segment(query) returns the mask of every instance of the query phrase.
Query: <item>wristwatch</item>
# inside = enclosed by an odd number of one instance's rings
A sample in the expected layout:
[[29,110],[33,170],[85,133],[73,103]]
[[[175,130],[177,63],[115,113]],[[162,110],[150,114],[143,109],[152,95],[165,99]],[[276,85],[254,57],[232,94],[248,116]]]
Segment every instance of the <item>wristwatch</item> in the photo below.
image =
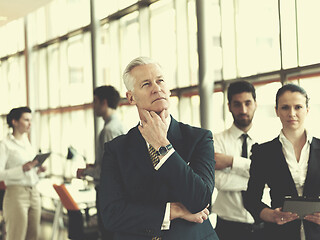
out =
[[160,155],[163,156],[167,154],[169,150],[173,148],[172,144],[168,144],[170,145],[162,146],[157,150],[159,151],[156,151],[156,152],[159,157]]

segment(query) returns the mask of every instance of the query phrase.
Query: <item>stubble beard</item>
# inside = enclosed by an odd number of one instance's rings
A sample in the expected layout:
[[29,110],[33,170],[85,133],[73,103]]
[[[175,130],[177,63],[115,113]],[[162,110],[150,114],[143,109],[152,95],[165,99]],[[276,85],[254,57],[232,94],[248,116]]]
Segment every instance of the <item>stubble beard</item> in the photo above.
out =
[[240,117],[235,117],[234,115],[234,121],[235,125],[239,127],[240,128],[246,128],[251,125],[252,121],[253,118],[251,117],[252,118],[248,117],[247,119],[240,119]]

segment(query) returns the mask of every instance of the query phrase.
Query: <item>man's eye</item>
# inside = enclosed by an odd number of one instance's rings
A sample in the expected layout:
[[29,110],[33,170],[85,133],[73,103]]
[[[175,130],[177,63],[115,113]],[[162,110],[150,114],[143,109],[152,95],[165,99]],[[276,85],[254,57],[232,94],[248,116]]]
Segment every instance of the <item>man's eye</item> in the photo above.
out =
[[144,87],[149,85],[149,83],[145,83],[141,86]]

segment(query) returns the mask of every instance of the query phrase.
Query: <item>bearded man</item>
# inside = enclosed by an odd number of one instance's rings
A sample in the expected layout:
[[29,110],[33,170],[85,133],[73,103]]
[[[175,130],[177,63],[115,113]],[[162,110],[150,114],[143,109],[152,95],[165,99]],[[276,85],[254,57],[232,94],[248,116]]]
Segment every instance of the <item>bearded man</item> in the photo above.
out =
[[217,214],[217,224],[215,230],[220,240],[224,240],[245,239],[247,240],[260,239],[256,236],[261,232],[258,225],[254,224],[254,220],[250,213],[244,208],[242,196],[247,188],[247,184],[249,177],[250,160],[249,155],[252,146],[255,142],[252,127],[252,120],[257,106],[255,88],[251,83],[244,81],[238,81],[230,84],[228,88],[228,106],[234,120],[232,126],[224,131],[214,135],[214,143],[216,166],[215,170],[216,178],[216,187],[218,191],[218,195],[212,207],[212,211]]

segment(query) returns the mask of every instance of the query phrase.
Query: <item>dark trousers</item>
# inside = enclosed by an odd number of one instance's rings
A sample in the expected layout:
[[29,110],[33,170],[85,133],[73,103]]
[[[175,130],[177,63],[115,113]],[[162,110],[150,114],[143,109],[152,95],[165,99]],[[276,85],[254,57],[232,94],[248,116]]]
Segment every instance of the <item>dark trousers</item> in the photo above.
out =
[[238,222],[229,221],[221,219],[222,218],[217,217],[217,222],[215,230],[220,240],[260,240],[264,239],[263,228],[261,225],[257,225]]
[[113,236],[114,234],[112,232],[108,231],[105,229],[103,224],[102,219],[100,208],[99,201],[99,187],[98,185],[95,187],[96,191],[96,204],[98,220],[98,224],[101,236],[101,240],[113,240]]

